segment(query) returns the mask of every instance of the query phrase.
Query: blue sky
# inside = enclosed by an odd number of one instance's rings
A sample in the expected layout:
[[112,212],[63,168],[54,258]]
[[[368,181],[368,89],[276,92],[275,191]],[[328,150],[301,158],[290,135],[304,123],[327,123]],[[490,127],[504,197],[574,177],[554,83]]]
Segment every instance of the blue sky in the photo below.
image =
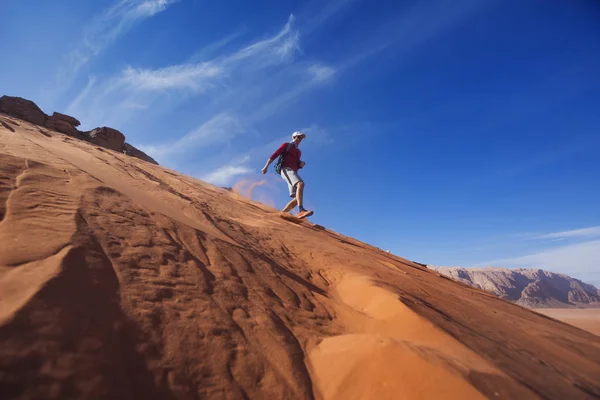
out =
[[313,221],[407,258],[433,265],[535,267],[562,272],[600,286],[600,5],[597,1],[471,0],[370,1],[362,0],[301,1],[107,0],[98,1],[24,0],[2,2],[0,93],[32,99],[47,112],[60,111],[79,118],[85,130],[104,125],[122,130],[129,142],[153,155],[162,165],[219,185],[245,187],[266,178],[252,193],[252,198],[281,208],[287,200],[285,184],[272,171],[264,178],[259,171],[272,151],[298,129],[309,135],[302,145],[306,167],[300,172],[306,182],[306,206],[315,210]]

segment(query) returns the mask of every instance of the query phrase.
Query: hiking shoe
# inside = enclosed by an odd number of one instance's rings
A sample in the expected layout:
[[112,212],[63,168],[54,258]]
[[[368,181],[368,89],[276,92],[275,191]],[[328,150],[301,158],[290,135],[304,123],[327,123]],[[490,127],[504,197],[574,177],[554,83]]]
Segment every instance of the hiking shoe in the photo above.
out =
[[301,219],[311,216],[314,212],[311,210],[302,210],[304,211],[300,211],[297,215],[298,218]]

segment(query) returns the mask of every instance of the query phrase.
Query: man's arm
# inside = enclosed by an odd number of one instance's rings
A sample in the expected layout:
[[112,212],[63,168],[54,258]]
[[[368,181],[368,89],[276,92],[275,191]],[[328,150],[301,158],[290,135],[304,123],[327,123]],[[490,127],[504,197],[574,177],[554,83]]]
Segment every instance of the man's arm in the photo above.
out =
[[266,163],[262,170],[261,169],[262,174],[266,174],[268,170],[269,165],[273,162],[273,159],[269,158]]
[[306,163],[303,161],[301,159],[302,152],[299,150],[298,150],[300,154],[300,158],[298,162],[298,166],[299,168],[303,168],[304,167]]
[[271,156],[267,161],[265,165],[262,169],[261,172],[264,174],[266,174],[268,170],[269,165],[280,155],[284,152],[287,145],[287,143],[283,143]]

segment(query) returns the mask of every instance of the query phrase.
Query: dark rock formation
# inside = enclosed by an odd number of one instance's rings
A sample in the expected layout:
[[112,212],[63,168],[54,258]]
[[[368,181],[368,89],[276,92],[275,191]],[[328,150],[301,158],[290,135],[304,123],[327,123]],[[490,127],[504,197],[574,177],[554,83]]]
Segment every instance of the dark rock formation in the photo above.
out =
[[119,131],[115,129],[107,127],[100,127],[84,133],[89,139],[92,143],[123,153],[125,141],[125,136]]
[[66,134],[70,136],[78,137],[81,133],[76,127],[80,125],[80,122],[76,119],[70,116],[55,112],[46,121],[45,126],[50,129]]
[[50,117],[46,114],[32,101],[18,97],[6,96],[0,97],[0,112],[25,121],[74,137],[91,142],[99,146],[107,148],[158,165],[156,161],[148,155],[125,142],[125,135],[119,131],[115,129],[107,127],[101,127],[85,132],[81,132],[77,128],[81,124],[79,120],[71,116],[55,112]]
[[158,165],[158,163],[151,157],[147,155],[147,154],[131,145],[129,143],[125,143],[124,146],[125,154],[144,160],[144,161]]
[[12,116],[35,124],[43,126],[48,118],[48,116],[32,101],[18,97],[2,96],[0,99],[0,112],[2,112]]

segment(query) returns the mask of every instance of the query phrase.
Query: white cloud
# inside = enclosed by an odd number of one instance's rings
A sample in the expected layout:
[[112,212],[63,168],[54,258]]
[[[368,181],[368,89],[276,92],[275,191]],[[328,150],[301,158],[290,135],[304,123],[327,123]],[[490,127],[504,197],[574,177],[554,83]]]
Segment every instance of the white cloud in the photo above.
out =
[[534,236],[535,239],[557,239],[562,240],[562,239],[585,238],[591,238],[600,236],[600,226],[591,227],[585,228],[566,231],[551,233],[542,235]]
[[327,145],[333,143],[333,138],[328,130],[322,127],[317,124],[313,124],[309,126],[299,130],[307,135],[307,139],[311,146],[322,146]]
[[280,94],[273,96],[262,104],[249,118],[250,123],[259,122],[270,117],[278,112],[283,108],[287,106],[306,93],[317,86],[327,82],[335,74],[336,70],[332,67],[321,64],[313,64],[306,69],[311,77],[309,80],[301,79],[296,85],[291,85],[284,91]]
[[497,260],[479,265],[495,265],[505,267],[537,268],[555,272],[563,273],[589,283],[600,285],[600,240],[589,241],[561,246],[518,257]]
[[226,58],[225,62],[231,62],[240,61],[248,58],[257,57],[269,63],[277,63],[289,60],[295,53],[300,51],[298,46],[299,38],[299,33],[294,27],[295,16],[290,15],[287,22],[282,30],[274,36],[254,43],[242,49]]
[[240,134],[244,133],[244,129],[237,117],[231,114],[221,113],[212,118],[177,141],[173,147],[177,150],[185,150],[200,146],[205,146],[219,142],[230,140]]
[[203,47],[197,51],[189,58],[188,63],[197,63],[207,59],[213,59],[218,52],[230,45],[237,39],[246,31],[243,30],[237,30],[222,38],[218,40]]
[[[282,30],[274,36],[254,43],[233,53],[198,63],[174,65],[153,70],[149,69],[136,69],[130,66],[125,69],[118,80],[118,84],[125,85],[137,90],[157,90],[187,88],[196,91],[205,89],[212,82],[224,75],[232,73],[239,69],[251,69],[262,68],[287,62],[291,59],[298,49],[298,42],[299,34],[293,27],[294,18],[292,14]],[[326,68],[322,66],[323,74]]]
[[141,146],[142,150],[154,157],[160,158],[195,150],[231,140],[237,136],[246,132],[238,118],[234,115],[226,113],[220,113],[188,133],[173,143],[155,146]]
[[316,82],[323,82],[328,80],[332,78],[336,71],[332,67],[320,64],[313,64],[308,67],[308,71],[312,77]]
[[231,183],[235,177],[246,174],[252,172],[252,169],[245,166],[239,165],[226,165],[219,168],[200,178],[200,179],[212,184],[217,185],[227,185]]
[[[84,89],[73,103],[71,113],[76,113],[84,125],[89,120],[94,120],[96,124],[118,123],[124,124],[145,107],[150,110],[152,105],[160,103],[161,113],[192,98],[213,89],[212,95],[207,101],[211,104],[221,103],[229,108],[256,108],[256,99],[250,98],[254,93],[264,98],[271,89],[281,91],[282,84],[274,82],[275,72],[284,73],[279,79],[284,80],[283,84],[290,85],[297,83],[304,85],[305,78],[294,72],[297,68],[291,65],[295,54],[299,52],[298,46],[299,34],[294,27],[294,18],[292,14],[283,28],[274,35],[240,48],[236,51],[213,56],[210,60],[202,60],[198,52],[189,58],[197,61],[167,66],[154,69],[127,67],[118,75],[96,85],[93,97]],[[226,38],[204,47],[211,53],[233,40],[237,35],[230,35]],[[222,106],[217,108],[202,107],[208,114],[201,117],[206,120],[224,111]],[[319,69],[314,71],[322,78],[328,73],[327,66],[317,63]],[[99,110],[110,110],[110,121],[100,120],[104,116]],[[133,103],[144,107],[133,108],[122,105]],[[178,96],[170,96],[169,90],[179,90]],[[286,66],[290,67],[289,71],[284,70]],[[83,107],[86,100],[90,103]]]
[[190,57],[195,61],[153,69],[128,66],[117,75],[102,82],[94,82],[94,92],[83,89],[69,108],[70,115],[77,115],[83,125],[92,126],[99,124],[113,126],[126,132],[128,121],[139,121],[138,116],[151,114],[152,119],[165,115],[180,105],[194,101],[198,106],[199,113],[190,114],[199,120],[197,128],[191,129],[183,136],[166,143],[147,143],[141,147],[160,162],[165,163],[167,157],[219,144],[225,143],[244,132],[252,131],[254,125],[276,114],[311,89],[329,81],[336,72],[335,68],[314,60],[310,62],[295,62],[294,57],[299,53],[299,33],[294,26],[295,18],[291,14],[284,27],[275,34],[232,51],[214,54],[215,50],[221,50],[239,35],[231,35],[206,46],[211,59],[203,59],[198,51]]
[[[340,16],[350,6],[358,0],[329,0],[326,2],[316,0],[312,2],[308,7],[307,14],[313,14],[307,18],[307,21],[303,27],[303,31],[305,34],[309,34],[325,25],[333,19]],[[318,10],[315,10],[314,7],[318,7]]]
[[177,65],[154,70],[144,69],[136,69],[129,66],[123,71],[118,84],[125,85],[134,90],[147,91],[171,89],[182,89],[186,88],[196,91],[201,91],[205,90],[212,80],[222,74],[223,70],[220,66],[207,63],[183,65]]
[[[76,42],[73,49],[66,55],[63,63],[57,67],[55,80],[46,94],[50,97],[49,101],[54,102],[60,96],[67,91],[83,67],[90,63],[121,36],[127,33],[140,22],[166,10],[172,4],[179,0],[120,0],[85,24],[81,37]],[[88,93],[83,89],[77,99],[70,102],[72,108],[76,108]]]
[[169,5],[173,3],[178,0],[145,0],[135,8],[134,15],[136,15],[140,18],[145,17],[149,17],[154,15],[165,10]]
[[93,58],[102,52],[107,46],[111,44],[120,36],[126,33],[138,22],[154,15],[167,9],[167,7],[175,2],[174,0],[148,0],[140,2],[133,0],[121,0],[115,4],[102,14],[98,16],[87,25],[78,47],[69,54],[69,68],[64,72],[71,75],[77,73],[82,66],[86,64]]
[[67,113],[71,114],[75,110],[80,107],[82,102],[90,93],[96,82],[96,77],[90,76],[86,85],[80,92],[75,99],[71,102],[67,108]]
[[408,54],[418,48],[425,45],[434,38],[442,35],[459,24],[490,3],[478,0],[464,0],[459,3],[443,0],[422,0],[408,6],[406,10],[397,14],[380,24],[367,36],[360,39],[353,47],[357,50],[340,63],[339,69],[349,69],[384,51],[388,51],[394,57],[408,59]]

